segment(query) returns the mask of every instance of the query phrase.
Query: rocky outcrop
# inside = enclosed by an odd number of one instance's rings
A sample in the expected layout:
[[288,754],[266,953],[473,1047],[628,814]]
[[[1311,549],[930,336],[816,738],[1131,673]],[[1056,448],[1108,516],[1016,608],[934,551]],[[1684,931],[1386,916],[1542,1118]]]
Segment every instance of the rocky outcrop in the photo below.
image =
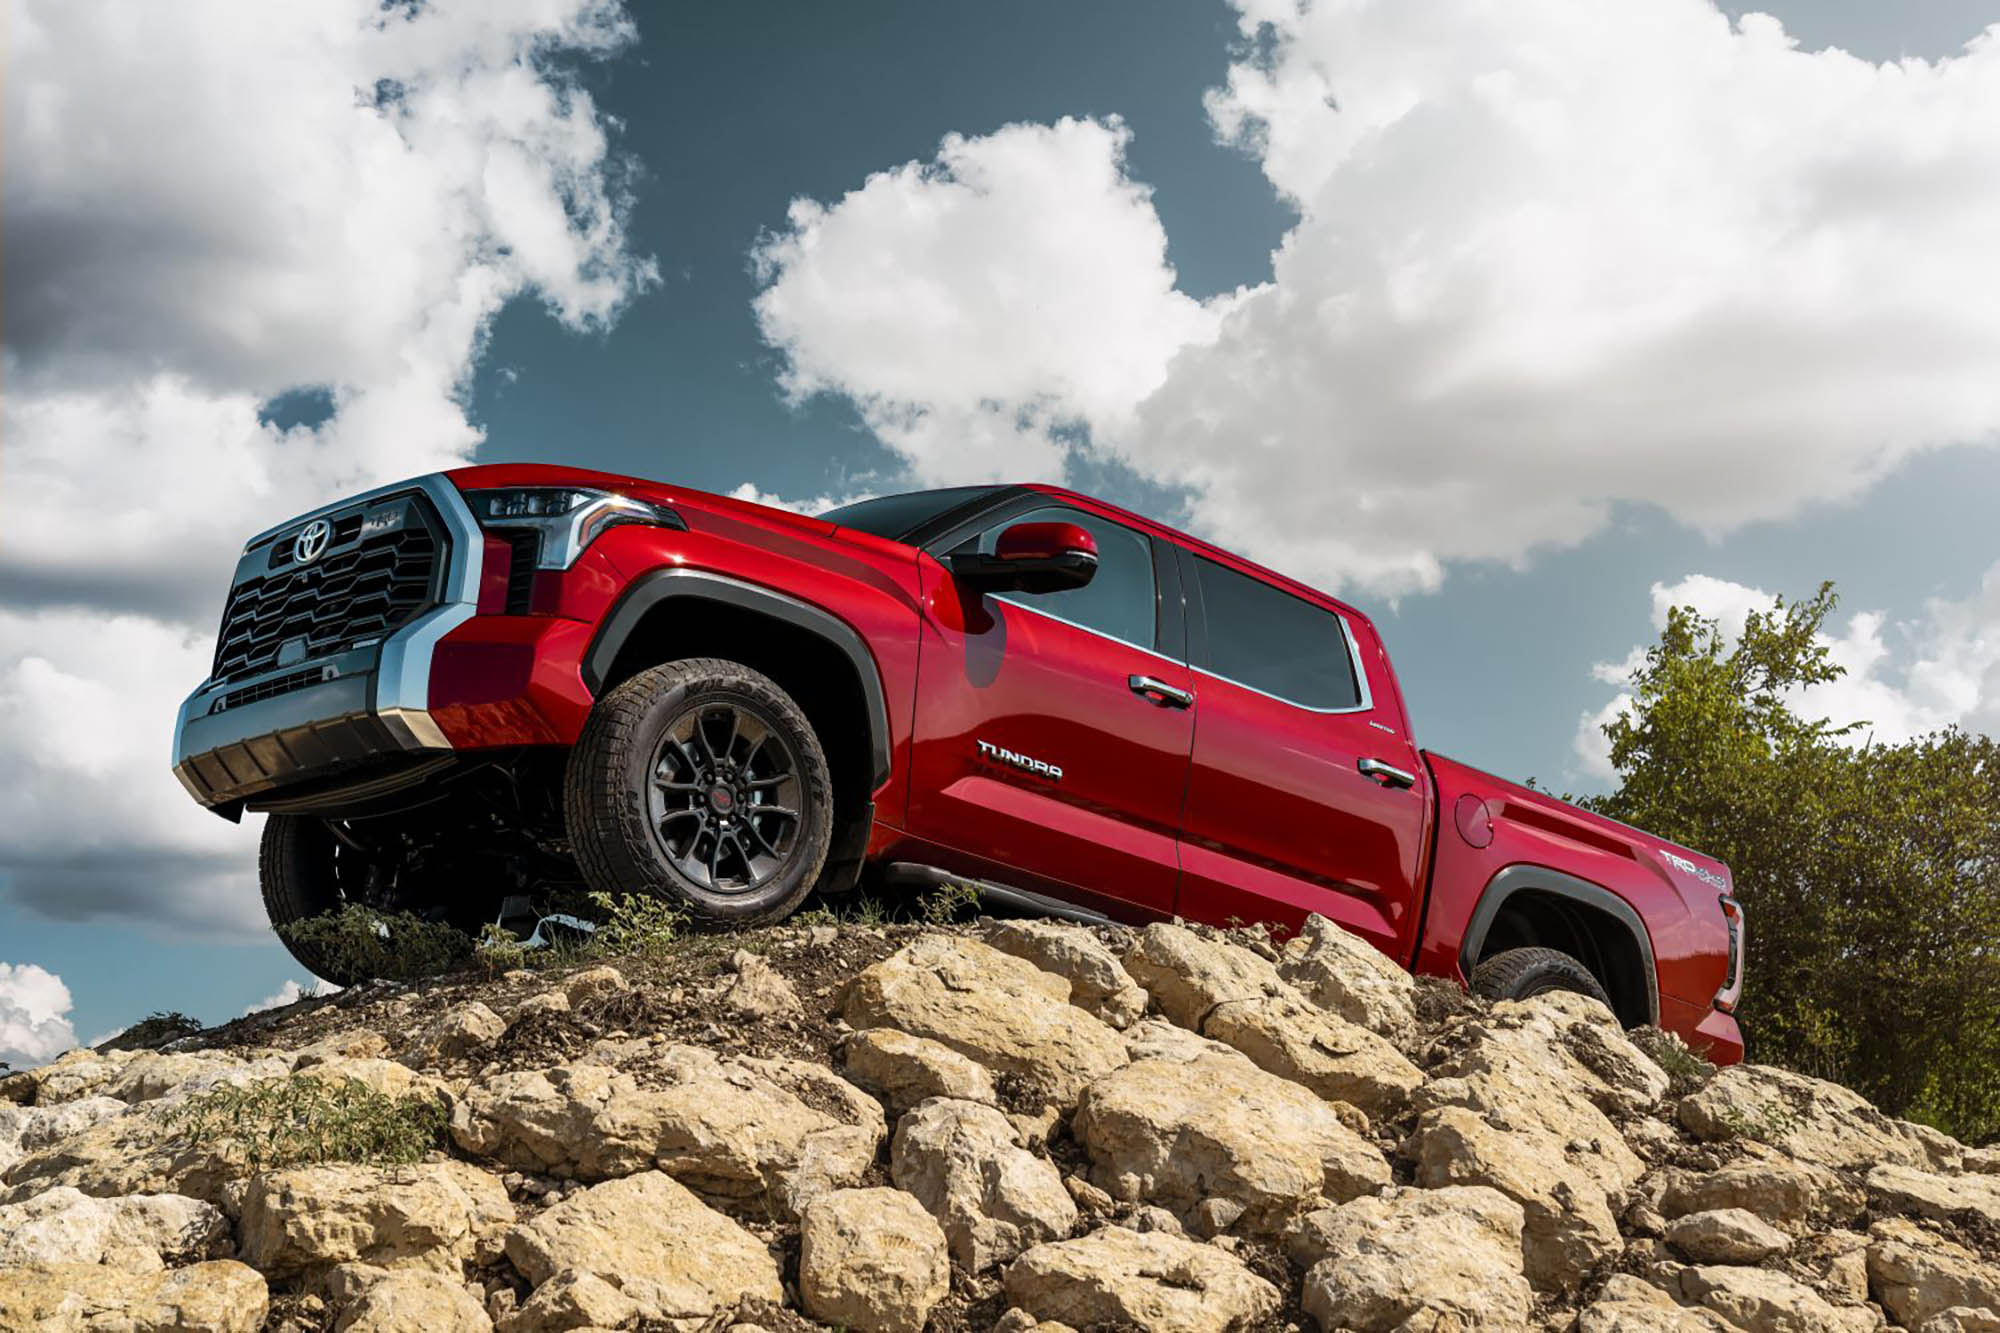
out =
[[1701,1139],[1714,1142],[1746,1137],[1772,1145],[1796,1160],[1839,1169],[1864,1171],[1883,1163],[1927,1169],[1932,1166],[1931,1149],[1913,1127],[1884,1115],[1858,1095],[1837,1085],[1767,1066],[1739,1065],[1723,1071],[1679,1104],[1678,1121]]
[[1078,1329],[1102,1325],[1123,1325],[1169,1333],[1228,1333],[1277,1310],[1282,1300],[1277,1290],[1223,1250],[1160,1232],[1142,1233],[1110,1226],[1079,1239],[1042,1245],[1028,1251],[1006,1268],[1004,1286],[1008,1302],[1038,1319]]
[[1870,1228],[1866,1263],[1871,1290],[1891,1317],[1910,1329],[1922,1329],[1931,1320],[1955,1309],[1983,1309],[2000,1315],[2000,1264],[1984,1261],[1969,1250],[1904,1219],[1883,1219]]
[[973,940],[929,935],[859,974],[848,984],[841,1002],[842,1017],[856,1028],[891,1027],[940,1042],[1001,1075],[1016,1077],[1058,1105],[1071,1106],[1090,1082],[1125,1062],[1124,1046],[1114,1029],[1069,1003],[1070,982],[1023,960]]
[[949,1291],[950,1267],[944,1232],[916,1200],[899,1189],[836,1190],[813,1199],[802,1215],[799,1290],[806,1311],[824,1323],[854,1329],[861,1333],[922,1333],[930,1312]]

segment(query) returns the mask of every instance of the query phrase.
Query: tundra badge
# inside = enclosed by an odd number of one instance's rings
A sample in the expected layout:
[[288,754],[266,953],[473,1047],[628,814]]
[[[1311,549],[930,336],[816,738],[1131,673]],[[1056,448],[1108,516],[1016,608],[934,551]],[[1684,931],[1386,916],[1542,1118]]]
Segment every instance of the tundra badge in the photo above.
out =
[[975,740],[981,756],[1013,766],[1053,781],[1061,781],[1064,771],[1059,767],[1038,759],[1023,755],[982,740]]

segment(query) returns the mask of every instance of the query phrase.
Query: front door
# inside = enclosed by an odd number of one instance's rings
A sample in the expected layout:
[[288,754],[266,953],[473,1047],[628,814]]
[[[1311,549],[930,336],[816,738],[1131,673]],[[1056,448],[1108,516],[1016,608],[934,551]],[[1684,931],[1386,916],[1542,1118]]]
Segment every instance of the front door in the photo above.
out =
[[1376,704],[1395,697],[1391,681],[1369,679],[1371,665],[1386,673],[1379,651],[1362,652],[1355,627],[1335,609],[1218,562],[1183,550],[1182,568],[1188,584],[1189,648],[1199,705],[1182,847],[1181,915],[1214,923],[1266,921],[1294,930],[1308,912],[1318,912],[1406,962],[1420,908],[1417,879],[1426,827],[1427,777],[1397,709]]
[[1054,503],[1008,516],[953,547],[991,553],[999,533],[1016,522],[1065,521],[1085,527],[1097,541],[1099,566],[1089,585],[1060,592],[981,595],[959,587],[943,564],[927,560],[908,825],[911,833],[991,865],[988,877],[1040,893],[1082,890],[1079,899],[1110,898],[1162,915],[1172,910],[1178,879],[1177,836],[1193,733],[1189,672],[1180,655],[1182,620],[1173,547],[1142,532],[1097,514]]

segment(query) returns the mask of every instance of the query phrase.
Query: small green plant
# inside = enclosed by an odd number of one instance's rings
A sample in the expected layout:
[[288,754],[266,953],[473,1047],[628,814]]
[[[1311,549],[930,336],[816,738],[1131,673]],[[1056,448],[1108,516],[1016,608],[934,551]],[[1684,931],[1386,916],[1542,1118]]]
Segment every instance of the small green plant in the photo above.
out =
[[231,1142],[241,1148],[250,1167],[260,1170],[329,1163],[396,1165],[414,1163],[443,1143],[447,1115],[440,1101],[421,1095],[389,1096],[355,1079],[326,1080],[308,1073],[236,1086],[224,1086],[191,1098],[172,1113],[176,1127],[190,1140]]
[[1705,1086],[1717,1073],[1716,1067],[1693,1050],[1677,1035],[1652,1026],[1637,1029],[1631,1034],[1634,1043],[1666,1073],[1669,1079],[1669,1095],[1675,1097],[1685,1096]]
[[602,917],[592,938],[593,952],[614,955],[633,954],[655,956],[668,952],[680,936],[687,922],[686,910],[664,898],[643,894],[592,893],[589,900]]
[[462,966],[473,952],[473,939],[454,927],[406,913],[383,913],[356,903],[337,912],[306,918],[278,929],[287,942],[300,944],[350,975],[409,981],[442,974]]
[[961,917],[976,909],[980,900],[977,889],[967,883],[951,882],[942,885],[922,896],[919,902],[920,915],[925,923],[934,926],[955,924]]
[[533,951],[509,929],[496,923],[486,923],[475,945],[475,953],[488,976],[496,976],[507,971],[528,966]]
[[1748,1112],[1731,1106],[1721,1113],[1722,1124],[1734,1135],[1774,1146],[1779,1145],[1802,1125],[1802,1118],[1797,1111],[1789,1107],[1772,1104]]
[[861,895],[856,897],[846,916],[850,922],[866,927],[876,927],[885,923],[889,916],[888,906],[881,900],[869,895]]

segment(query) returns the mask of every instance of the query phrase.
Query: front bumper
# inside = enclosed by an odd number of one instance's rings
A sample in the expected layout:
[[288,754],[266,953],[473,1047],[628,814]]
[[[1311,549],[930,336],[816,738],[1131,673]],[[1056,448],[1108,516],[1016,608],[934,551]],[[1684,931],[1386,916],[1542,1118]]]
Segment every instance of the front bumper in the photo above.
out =
[[392,496],[422,492],[443,522],[448,542],[435,604],[379,640],[313,660],[296,662],[225,683],[205,682],[181,705],[174,738],[174,773],[198,802],[231,818],[256,798],[305,782],[329,778],[400,753],[449,751],[453,745],[430,715],[432,653],[444,636],[473,617],[478,609],[484,537],[463,497],[444,474],[432,474],[339,501],[270,529],[248,543],[234,583],[242,582],[268,559],[268,544],[280,532],[319,517],[340,514]]

